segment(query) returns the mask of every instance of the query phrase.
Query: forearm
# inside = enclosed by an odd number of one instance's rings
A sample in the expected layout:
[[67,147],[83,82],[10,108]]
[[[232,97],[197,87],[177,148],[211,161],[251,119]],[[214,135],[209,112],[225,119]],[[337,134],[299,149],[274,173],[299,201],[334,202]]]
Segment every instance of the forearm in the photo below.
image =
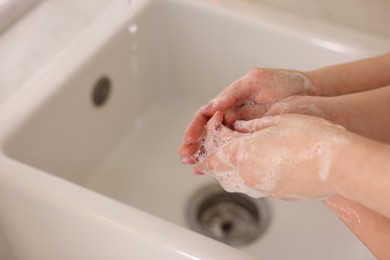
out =
[[323,68],[305,73],[306,75],[317,89],[318,95],[325,96],[334,96],[354,93],[367,90],[374,89],[388,85],[390,85],[390,54],[386,54],[384,55],[354,62],[336,65]]
[[330,182],[335,194],[339,195],[356,202],[372,210],[390,218],[390,165],[389,161],[390,157],[390,147],[384,144],[367,139],[356,135],[352,135],[350,140],[336,155],[331,170]]
[[345,224],[367,247],[378,259],[388,259],[390,255],[388,248],[390,244],[390,219],[383,216],[360,205],[352,201],[347,200],[339,196],[333,196],[324,200],[324,204],[345,223]]
[[389,86],[378,89],[330,98],[335,102],[333,107],[337,107],[337,109],[331,109],[336,115],[329,119],[335,122],[358,134],[381,142],[390,143],[390,118],[388,114],[390,110],[390,86]]

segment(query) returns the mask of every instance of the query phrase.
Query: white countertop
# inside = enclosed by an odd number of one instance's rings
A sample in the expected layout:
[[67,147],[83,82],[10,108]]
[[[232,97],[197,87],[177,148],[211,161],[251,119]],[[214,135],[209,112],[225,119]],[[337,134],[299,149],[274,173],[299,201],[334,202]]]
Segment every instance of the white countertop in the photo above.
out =
[[0,35],[0,106],[9,98],[14,94],[34,75],[40,72],[44,65],[48,63],[60,54],[61,50],[66,46],[70,44],[81,31],[113,1],[107,0],[43,0],[42,2],[6,31]]

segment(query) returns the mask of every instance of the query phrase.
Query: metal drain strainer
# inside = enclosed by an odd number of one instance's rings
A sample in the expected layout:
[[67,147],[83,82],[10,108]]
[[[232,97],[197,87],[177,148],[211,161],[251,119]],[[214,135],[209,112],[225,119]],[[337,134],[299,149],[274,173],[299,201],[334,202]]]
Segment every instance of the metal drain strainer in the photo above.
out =
[[204,187],[196,192],[189,201],[187,212],[189,226],[194,230],[207,236],[227,244],[234,246],[246,245],[258,239],[266,230],[269,224],[270,218],[270,213],[268,205],[265,199],[253,199],[245,195],[236,193],[229,193],[223,190],[218,184]]

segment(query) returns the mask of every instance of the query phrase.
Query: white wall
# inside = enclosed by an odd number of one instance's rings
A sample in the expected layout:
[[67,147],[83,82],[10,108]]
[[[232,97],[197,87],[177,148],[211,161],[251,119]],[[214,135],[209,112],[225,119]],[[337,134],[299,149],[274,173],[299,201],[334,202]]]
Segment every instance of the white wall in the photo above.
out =
[[300,14],[318,19],[324,20],[343,26],[383,36],[390,38],[390,0],[250,0],[260,4],[264,4]]

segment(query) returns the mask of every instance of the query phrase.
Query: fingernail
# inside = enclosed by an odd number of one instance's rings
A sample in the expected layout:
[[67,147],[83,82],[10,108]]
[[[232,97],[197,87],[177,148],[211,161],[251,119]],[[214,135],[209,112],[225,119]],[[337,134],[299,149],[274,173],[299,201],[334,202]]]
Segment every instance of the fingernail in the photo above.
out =
[[182,157],[182,158],[185,163],[190,164],[194,164],[195,161],[196,163],[196,161],[193,154],[188,153],[186,154]]
[[187,163],[188,161],[189,155],[189,151],[187,150],[183,150],[185,151],[179,151],[178,154],[179,157],[183,163]]
[[182,163],[187,164],[191,164],[191,159],[188,157],[182,157],[181,159]]

